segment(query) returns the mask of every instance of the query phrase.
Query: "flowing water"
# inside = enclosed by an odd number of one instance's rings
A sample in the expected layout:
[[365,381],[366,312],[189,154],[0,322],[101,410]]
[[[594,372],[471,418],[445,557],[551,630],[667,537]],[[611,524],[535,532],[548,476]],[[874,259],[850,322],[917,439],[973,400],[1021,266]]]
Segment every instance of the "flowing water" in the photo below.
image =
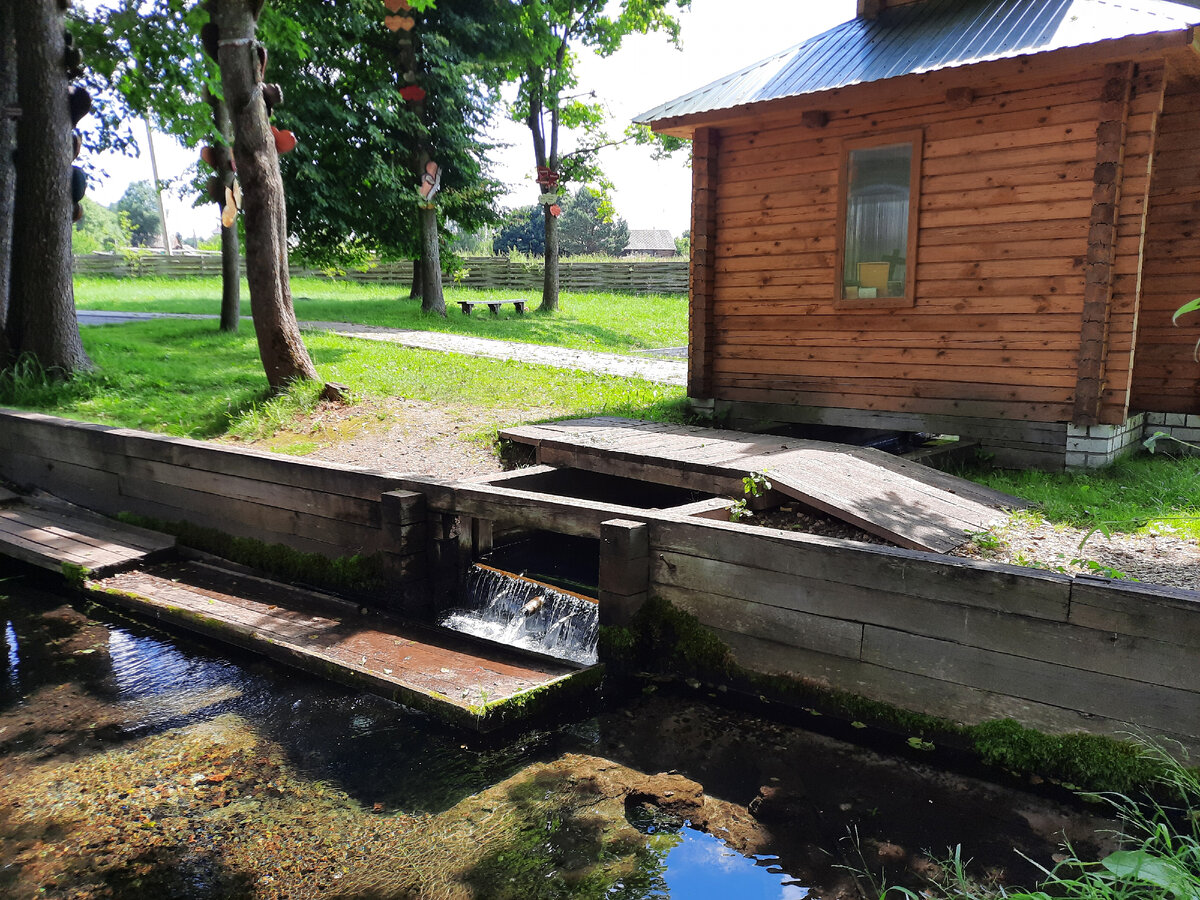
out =
[[597,604],[579,595],[559,590],[549,585],[482,565],[475,565],[468,572],[461,605],[444,613],[439,622],[445,627],[508,646],[514,646],[587,665],[595,664],[599,625]]
[[168,633],[75,601],[25,578],[0,583],[0,713],[0,896],[7,898],[390,898],[529,900],[568,898],[854,898],[865,883],[842,865],[912,882],[931,865],[926,855],[960,843],[979,873],[1016,883],[1033,879],[1020,853],[1048,865],[1063,831],[1085,852],[1098,823],[1076,812],[1012,790],[939,771],[901,753],[890,755],[714,705],[702,696],[652,684],[591,718],[572,718],[568,709],[556,725],[488,739],[447,729],[384,699],[347,690],[223,647]]

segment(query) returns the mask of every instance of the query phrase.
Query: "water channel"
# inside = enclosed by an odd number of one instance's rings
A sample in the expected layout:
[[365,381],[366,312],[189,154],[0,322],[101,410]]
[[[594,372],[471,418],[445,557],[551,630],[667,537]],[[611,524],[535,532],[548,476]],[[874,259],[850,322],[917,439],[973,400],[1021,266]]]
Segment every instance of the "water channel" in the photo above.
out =
[[579,710],[553,725],[487,739],[450,730],[381,698],[346,690],[236,651],[159,630],[57,592],[52,583],[23,572],[0,587],[0,861],[0,896],[67,898],[575,898],[851,898],[871,895],[880,876],[912,883],[957,843],[979,876],[1028,885],[1036,873],[1020,854],[1048,866],[1065,835],[1085,854],[1100,823],[1079,809],[930,766],[916,752],[894,755],[732,709],[720,696],[649,683],[592,713]]

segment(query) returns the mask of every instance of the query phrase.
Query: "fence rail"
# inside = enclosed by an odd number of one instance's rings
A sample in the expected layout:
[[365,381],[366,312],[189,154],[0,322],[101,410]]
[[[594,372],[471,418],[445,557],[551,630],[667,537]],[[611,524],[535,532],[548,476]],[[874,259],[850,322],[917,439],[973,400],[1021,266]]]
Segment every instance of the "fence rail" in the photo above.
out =
[[[641,260],[598,262],[575,262],[560,260],[560,288],[565,291],[677,294],[687,294],[689,269],[688,260]],[[220,253],[188,253],[168,257],[156,254],[137,255],[95,254],[75,257],[75,273],[81,275],[128,277],[181,277],[218,276],[221,271]],[[472,289],[508,289],[520,291],[541,291],[544,268],[540,262],[515,261],[505,257],[472,257],[464,259],[464,267],[453,283]],[[348,270],[337,275],[337,279],[360,283],[409,285],[412,275],[412,262],[383,263],[366,270]],[[293,265],[290,270],[292,277],[326,277],[326,272]]]

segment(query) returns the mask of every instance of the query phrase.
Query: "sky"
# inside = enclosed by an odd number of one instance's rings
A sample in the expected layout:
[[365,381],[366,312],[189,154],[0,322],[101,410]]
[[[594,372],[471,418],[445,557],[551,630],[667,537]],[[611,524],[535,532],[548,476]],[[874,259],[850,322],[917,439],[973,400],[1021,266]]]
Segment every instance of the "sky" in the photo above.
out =
[[[692,0],[691,7],[680,16],[682,50],[675,50],[664,35],[631,36],[614,56],[602,59],[585,52],[580,62],[580,92],[594,91],[612,116],[610,131],[618,135],[636,115],[802,41],[854,16],[856,0]],[[652,161],[648,148],[624,147],[602,151],[602,166],[614,184],[615,211],[634,229],[661,228],[678,236],[690,227],[690,174],[684,153],[665,161]],[[501,203],[508,208],[535,203],[539,192],[535,183],[532,145],[528,130],[514,122],[499,122],[491,137],[503,145],[490,155],[495,175],[511,189]],[[151,179],[150,159],[144,149],[141,157],[132,159],[113,154],[97,155],[93,160],[106,176],[92,181],[87,195],[104,206],[117,202],[131,182]],[[219,226],[215,204],[192,208],[193,199],[164,194],[169,231],[206,237]],[[155,135],[154,145],[161,179],[176,177],[197,163],[198,150],[185,148],[168,135]],[[85,0],[83,7],[94,8],[98,0]],[[140,144],[144,143],[143,129],[136,129]]]

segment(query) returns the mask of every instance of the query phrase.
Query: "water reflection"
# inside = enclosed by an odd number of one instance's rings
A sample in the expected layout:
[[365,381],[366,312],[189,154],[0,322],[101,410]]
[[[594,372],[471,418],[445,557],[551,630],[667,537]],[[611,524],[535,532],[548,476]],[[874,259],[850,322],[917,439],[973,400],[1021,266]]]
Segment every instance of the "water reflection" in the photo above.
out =
[[[897,861],[902,875],[924,849],[962,842],[982,866],[1013,866],[1013,846],[1037,860],[1048,861],[1061,827],[1086,838],[1089,822],[1025,798],[803,732],[659,691],[581,722],[490,741],[445,729],[382,698],[348,691],[230,650],[173,637],[93,608],[86,614],[57,598],[6,586],[6,699],[0,711],[0,896],[237,898],[338,896],[490,898],[781,898],[854,896],[853,880],[841,870],[848,824],[860,828],[865,856]],[[646,781],[665,777],[698,783],[691,813],[645,822],[626,806],[629,797],[652,795]]]

